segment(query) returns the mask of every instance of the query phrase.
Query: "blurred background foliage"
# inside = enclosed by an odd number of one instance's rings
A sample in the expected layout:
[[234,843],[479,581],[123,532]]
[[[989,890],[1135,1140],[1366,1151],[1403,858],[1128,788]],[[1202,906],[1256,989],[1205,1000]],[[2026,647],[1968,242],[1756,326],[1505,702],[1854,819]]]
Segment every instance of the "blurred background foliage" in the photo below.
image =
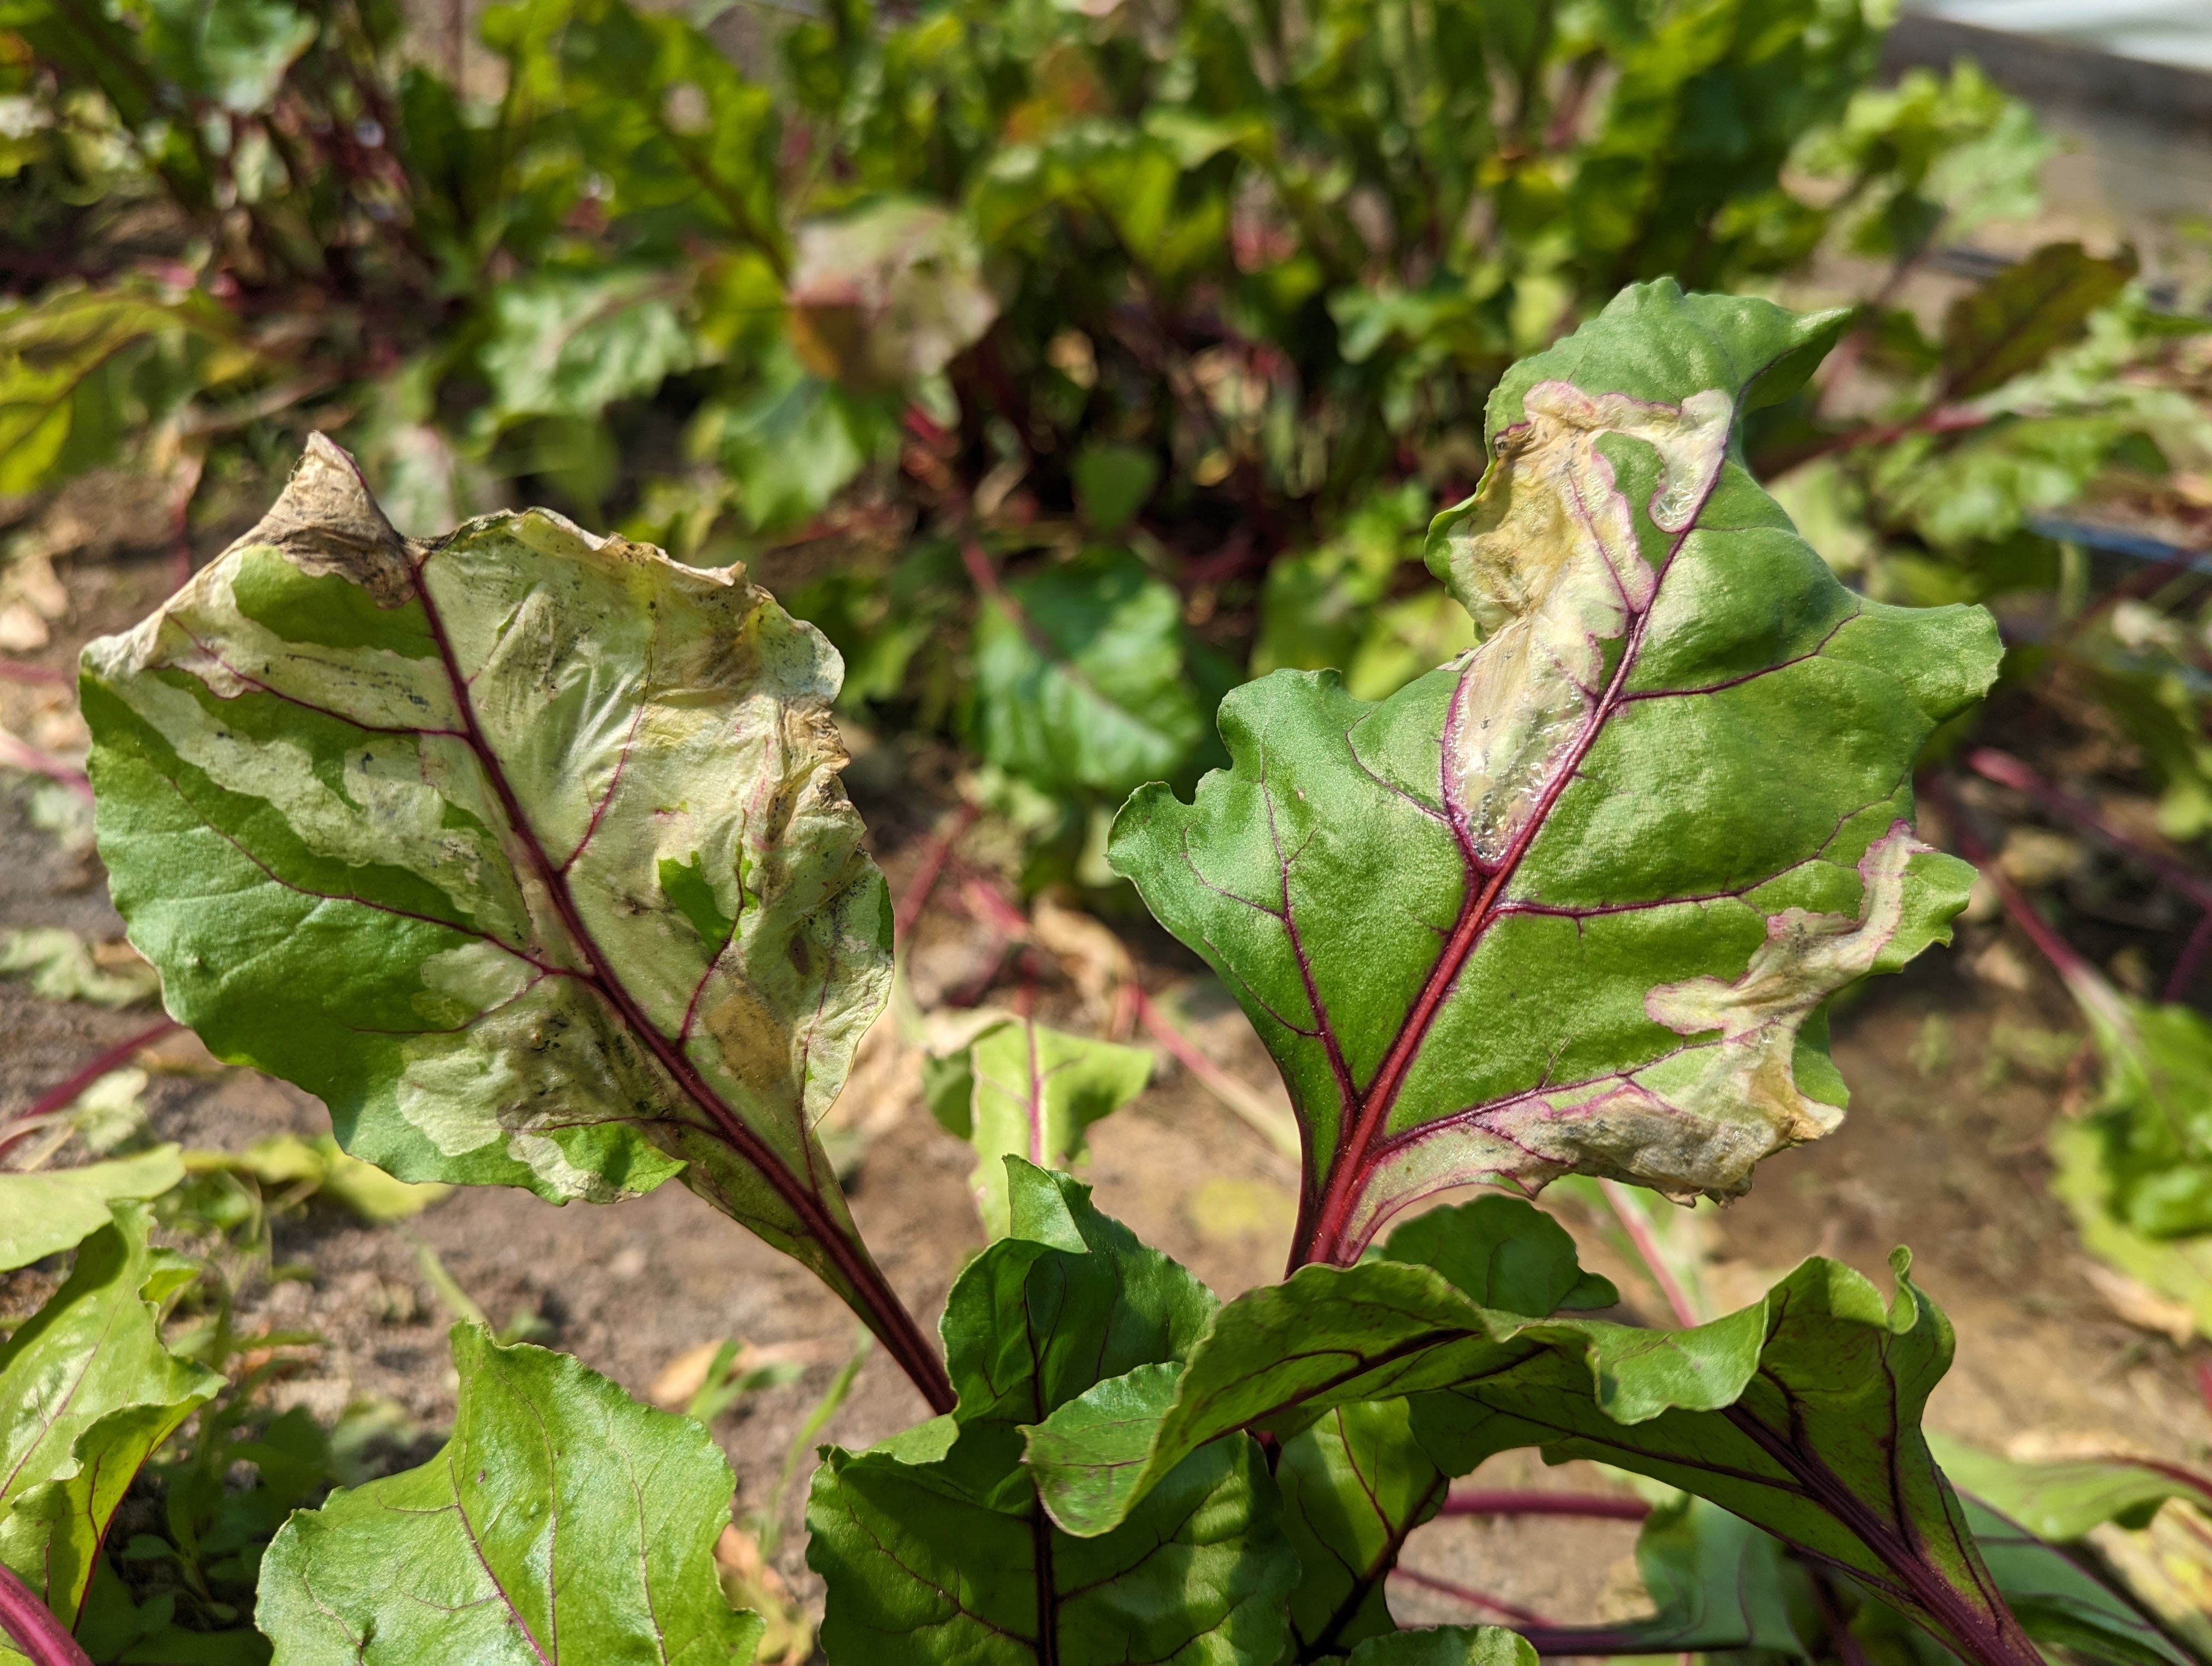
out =
[[[1644,278],[1857,308],[1845,343],[1804,394],[1756,419],[1747,456],[1845,581],[1887,602],[1991,602],[2013,650],[1983,731],[2027,756],[2014,777],[1960,767],[1965,731],[1938,739],[1954,842],[1990,839],[2014,903],[2052,936],[2106,1063],[2069,1193],[2105,1254],[2212,1333],[2212,1032],[2194,1010],[2211,891],[2191,891],[2211,825],[2212,327],[2187,285],[2145,283],[2132,250],[2063,241],[1981,253],[1984,228],[2033,226],[2047,140],[1971,63],[1876,84],[1886,0],[970,0],[687,15],[605,0],[526,0],[420,16],[370,0],[0,0],[0,652],[45,644],[58,556],[155,544],[179,563],[252,520],[313,427],[353,448],[403,531],[428,536],[494,507],[539,501],[702,565],[741,561],[845,654],[844,716],[859,747],[960,749],[963,793],[1018,835],[1028,888],[1070,884],[1109,918],[1119,905],[1102,853],[1111,810],[1140,781],[1193,778],[1218,757],[1211,713],[1227,687],[1278,667],[1341,666],[1355,694],[1377,698],[1474,641],[1418,557],[1425,523],[1480,474],[1483,402],[1504,369]],[[2068,801],[2099,808],[2094,860]]]

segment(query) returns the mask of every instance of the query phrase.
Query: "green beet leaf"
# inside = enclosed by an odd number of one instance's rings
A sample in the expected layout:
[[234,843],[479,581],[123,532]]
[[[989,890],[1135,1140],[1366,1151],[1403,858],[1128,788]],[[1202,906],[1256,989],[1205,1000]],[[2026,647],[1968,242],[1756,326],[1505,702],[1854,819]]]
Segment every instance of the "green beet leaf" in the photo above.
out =
[[1291,1614],[1300,1661],[1328,1659],[1395,1630],[1383,1588],[1408,1533],[1434,1516],[1443,1502],[1449,1479],[1411,1434],[1408,1402],[1402,1400],[1350,1403],[1332,1408],[1310,1427],[1283,1443],[1276,1469],[1286,1529],[1299,1559],[1300,1578],[1291,1597]]
[[[1284,1497],[1285,1524],[1301,1560],[1301,1577],[1291,1614],[1304,1658],[1322,1659],[1393,1629],[1383,1585],[1408,1533],[1433,1516],[1443,1502],[1449,1478],[1411,1433],[1409,1402],[1398,1399],[1338,1404],[1283,1444],[1275,1474]],[[1442,1274],[1465,1296],[1484,1306],[1530,1315],[1613,1304],[1618,1295],[1607,1280],[1580,1269],[1572,1237],[1552,1219],[1522,1200],[1493,1195],[1419,1214],[1394,1230],[1383,1255],[1392,1261],[1423,1264]]]
[[1574,1239],[1553,1217],[1521,1199],[1491,1194],[1462,1204],[1426,1211],[1395,1228],[1380,1253],[1384,1260],[1430,1266],[1478,1305],[1538,1317],[1558,1310],[1601,1309],[1617,1304],[1620,1295],[1608,1280],[1580,1268]]
[[478,1327],[459,1324],[450,1339],[460,1383],[453,1438],[422,1467],[333,1494],[319,1510],[297,1511],[271,1541],[264,1560],[255,1621],[276,1645],[278,1666],[467,1661],[480,1666],[547,1666],[560,1661],[680,1666],[745,1666],[761,1633],[757,1616],[730,1609],[716,1579],[712,1547],[728,1523],[733,1474],[702,1425],[642,1406],[573,1358],[526,1344],[500,1347]]
[[2133,1598],[2091,1571],[2093,1565],[2076,1560],[1978,1499],[1970,1497],[1962,1499],[1967,1522],[1997,1586],[2027,1633],[2042,1644],[2058,1645],[2083,1658],[2124,1663],[2125,1666],[2201,1666],[2201,1657],[2179,1645]]
[[1532,1645],[1514,1632],[1500,1626],[1443,1626],[1431,1629],[1405,1632],[1370,1639],[1352,1651],[1346,1666],[1536,1666],[1537,1652]]
[[1919,1412],[1952,1356],[1948,1322],[1910,1282],[1901,1251],[1893,1303],[1848,1267],[1809,1259],[1756,1306],[1688,1331],[1644,1331],[1589,1318],[1532,1318],[1480,1308],[1427,1268],[1373,1259],[1350,1268],[1307,1266],[1284,1285],[1249,1292],[1223,1309],[1185,1365],[1146,1366],[1090,1390],[1030,1429],[1027,1458],[1054,1521],[1079,1535],[1109,1529],[1183,1456],[1227,1430],[1254,1425],[1293,1432],[1339,1404],[1413,1395],[1414,1435],[1446,1474],[1463,1474],[1496,1451],[1534,1444],[1554,1456],[1586,1456],[1641,1472],[1705,1498],[1855,1578],[1938,1635],[1987,1657],[2034,1658],[2001,1601],[1918,1427]]
[[2063,1460],[2039,1462],[2016,1461],[1975,1449],[1948,1437],[1936,1436],[1930,1439],[1948,1476],[1964,1492],[2046,1540],[2061,1542],[2080,1540],[2109,1520],[2131,1529],[2143,1528],[2167,1499],[2180,1498],[2212,1511],[2212,1478],[2177,1465],[2117,1457]]
[[650,1189],[680,1170],[693,1190],[820,1273],[923,1378],[935,1370],[860,1241],[813,1130],[889,989],[890,909],[836,774],[845,758],[829,712],[841,671],[834,649],[734,570],[691,570],[649,547],[591,536],[544,510],[487,516],[425,544],[394,534],[344,453],[318,435],[270,516],[133,631],[89,646],[82,676],[102,855],[134,942],[162,972],[168,1005],[221,1057],[284,1076],[325,1100],[344,1149],[405,1180],[523,1185],[550,1201],[611,1201]]
[[172,1357],[162,1346],[157,1323],[163,1303],[196,1275],[185,1258],[147,1243],[150,1213],[143,1202],[116,1201],[106,1225],[84,1238],[70,1275],[54,1296],[0,1347],[0,1558],[65,1625],[74,1625],[95,1573],[107,1524],[142,1464],[222,1383],[218,1374]]
[[0,1174],[0,1271],[21,1267],[75,1245],[111,1222],[110,1204],[121,1200],[155,1198],[181,1181],[185,1171],[179,1147],[166,1144],[132,1156],[37,1174]]
[[[1809,1659],[1827,1622],[1821,1603],[1862,1609],[1851,1628],[1861,1637],[1898,1631],[1904,1622],[1894,1611],[1848,1583],[1831,1580],[1825,1593],[1815,1590],[1809,1569],[1778,1540],[1705,1499],[1686,1494],[1653,1511],[1638,1539],[1636,1561],[1656,1613],[1613,1625],[1531,1627],[1530,1635],[1546,1654],[1614,1655],[1758,1651]],[[2131,1600],[2079,1563],[1972,1497],[1960,1497],[1966,1519],[1996,1587],[2029,1637],[2085,1657],[2137,1666],[2189,1666],[2193,1657],[2175,1645]]]
[[592,275],[544,274],[513,282],[496,291],[491,302],[493,330],[480,355],[497,413],[504,420],[535,414],[592,417],[614,400],[651,393],[670,375],[692,368],[701,350],[680,314],[675,285],[665,272],[616,268]]
[[1115,1530],[1079,1539],[1047,1519],[1022,1462],[1020,1426],[1066,1404],[1103,1377],[1170,1360],[1188,1351],[1214,1311],[1213,1298],[1185,1270],[1091,1207],[1086,1187],[1006,1158],[1012,1228],[964,1270],[949,1299],[942,1330],[959,1402],[955,1411],[863,1453],[830,1449],[811,1496],[809,1562],[828,1584],[822,1642],[831,1661],[859,1666],[1102,1666],[1122,1662],[1273,1666],[1285,1640],[1284,1611],[1297,1569],[1259,1445],[1238,1432],[1199,1449]]
[[950,1132],[971,1142],[978,1158],[970,1183],[985,1226],[994,1237],[1004,1237],[1011,1227],[1005,1156],[1013,1154],[1040,1168],[1065,1169],[1082,1152],[1087,1126],[1127,1104],[1141,1092],[1151,1077],[1152,1056],[1142,1049],[1079,1037],[1018,1017],[988,1027],[956,1055],[933,1061],[928,1097],[933,1110]]
[[1803,1638],[1820,1634],[1808,1572],[1777,1539],[1704,1499],[1686,1493],[1654,1511],[1638,1537],[1636,1565],[1656,1612],[1611,1626],[1545,1628],[1541,1644],[1547,1652],[1594,1654],[1735,1651],[1751,1649],[1797,1657],[1812,1655]]
[[1352,699],[1333,672],[1277,672],[1230,695],[1218,718],[1233,766],[1204,778],[1191,805],[1157,783],[1138,791],[1116,820],[1109,860],[1236,993],[1288,1083],[1307,1138],[1298,1259],[1351,1262],[1390,1216],[1436,1189],[1490,1177],[1536,1185],[1565,1172],[1602,1174],[1676,1194],[1738,1195],[1760,1158],[1836,1127],[1845,1091],[1825,1050],[1825,1000],[1845,982],[1898,967],[1948,930],[1971,871],[1913,837],[1910,769],[1924,738],[1988,686],[1999,654],[1994,624],[1980,610],[1890,608],[1845,591],[1745,469],[1737,437],[1742,412],[1794,390],[1840,328],[1839,314],[1800,319],[1763,301],[1686,295],[1668,280],[1630,289],[1571,338],[1513,368],[1491,398],[1487,433],[1496,457],[1474,497],[1435,523],[1429,559],[1480,626],[1481,645],[1377,704]]
[[976,745],[989,760],[1049,790],[1124,793],[1142,781],[1179,773],[1206,739],[1203,708],[1191,674],[1180,598],[1127,551],[1101,550],[1002,585],[994,582],[978,618],[975,644]]
[[2212,1338],[2212,1235],[2156,1239],[2132,1228],[2118,1210],[2113,1177],[2109,1170],[2110,1144],[2105,1129],[2077,1122],[2054,1127],[2048,1140],[2053,1163],[2052,1191],[2067,1207],[2085,1250],[2149,1288],[2189,1307],[2199,1335]]
[[2046,245],[1954,303],[1948,314],[1942,347],[1941,398],[1969,399],[1995,390],[2086,333],[2092,313],[2115,299],[2138,269],[2131,250],[2113,259],[2092,258],[2077,242]]

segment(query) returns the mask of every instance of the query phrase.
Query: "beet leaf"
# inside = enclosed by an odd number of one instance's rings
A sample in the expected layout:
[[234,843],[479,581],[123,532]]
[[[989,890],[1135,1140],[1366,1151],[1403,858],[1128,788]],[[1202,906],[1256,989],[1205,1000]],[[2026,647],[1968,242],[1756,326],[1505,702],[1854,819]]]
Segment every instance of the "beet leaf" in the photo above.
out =
[[1685,294],[1664,280],[1630,289],[1568,340],[1513,368],[1491,398],[1486,432],[1496,457],[1473,498],[1435,523],[1429,559],[1481,629],[1480,646],[1377,704],[1352,698],[1335,673],[1279,672],[1231,693],[1218,716],[1233,767],[1205,777],[1189,805],[1158,783],[1138,791],[1117,818],[1109,857],[1166,926],[1208,961],[1235,993],[1283,1072],[1306,1133],[1304,1190],[1293,1261],[1351,1262],[1392,1214],[1439,1188],[1489,1178],[1537,1185],[1566,1172],[1604,1175],[1676,1194],[1737,1195],[1762,1157],[1833,1128],[1846,1096],[1825,1049],[1824,1001],[1847,982],[1897,967],[1948,932],[1971,871],[1912,836],[1911,766],[1931,729],[1980,695],[1995,673],[1999,644],[1984,611],[1886,607],[1846,591],[1744,467],[1741,416],[1797,387],[1844,322],[1840,313],[1801,319],[1764,301]]
[[1062,1532],[1044,1515],[1022,1459],[1020,1426],[1047,1415],[1109,1375],[1182,1357],[1201,1333],[1217,1304],[1194,1277],[1090,1205],[1087,1188],[1008,1157],[1010,1229],[962,1273],[942,1322],[947,1359],[960,1395],[956,1410],[862,1453],[831,1450],[816,1477],[809,1510],[809,1562],[828,1582],[823,1643],[830,1657],[896,1666],[1108,1666],[1108,1663],[1214,1662],[1220,1666],[1274,1666],[1286,1638],[1285,1613],[1298,1562],[1281,1529],[1279,1496],[1257,1442],[1234,1430],[1196,1448],[1115,1529],[1083,1538]]
[[[106,1527],[142,1465],[222,1383],[218,1374],[169,1355],[159,1337],[158,1317],[167,1300],[197,1275],[183,1256],[148,1244],[150,1209],[143,1202],[115,1201],[107,1225],[84,1237],[70,1274],[56,1294],[0,1345],[0,1563],[21,1578],[63,1626],[74,1627],[97,1571]],[[16,1658],[0,1640],[0,1659]]]
[[1650,1475],[1708,1499],[1852,1578],[1972,1658],[2032,1663],[2037,1656],[2006,1608],[1917,1426],[1922,1407],[1952,1357],[1949,1324],[1911,1281],[1900,1251],[1893,1302],[1846,1266],[1811,1258],[1753,1307],[1688,1331],[1641,1330],[1589,1318],[1522,1316],[1481,1306],[1431,1268],[1374,1258],[1350,1268],[1308,1266],[1283,1285],[1249,1292],[1223,1309],[1185,1365],[1146,1365],[1083,1394],[1029,1430],[1028,1460],[1053,1519],[1078,1535],[1109,1530],[1185,1455],[1232,1428],[1258,1426],[1291,1434],[1337,1406],[1410,1395],[1413,1434],[1445,1474],[1465,1474],[1498,1450],[1538,1444],[1551,1456],[1587,1456]]
[[702,1425],[642,1406],[571,1357],[525,1344],[501,1347],[478,1328],[461,1323],[451,1334],[460,1385],[453,1434],[443,1451],[417,1468],[334,1493],[319,1510],[296,1511],[264,1555],[255,1620],[288,1666],[465,1660],[488,1666],[546,1666],[560,1661],[656,1663],[656,1666],[744,1666],[762,1632],[757,1616],[731,1609],[717,1582],[712,1547],[728,1523],[733,1475]]
[[404,1180],[518,1184],[552,1201],[615,1201],[673,1177],[817,1272],[855,1308],[930,1398],[950,1404],[939,1364],[861,1243],[812,1127],[834,1098],[890,980],[890,906],[836,774],[845,757],[829,711],[842,672],[835,650],[736,570],[688,569],[653,548],[589,535],[544,510],[488,515],[428,544],[401,540],[369,497],[349,458],[318,436],[270,516],[133,631],[89,646],[82,675],[102,854],[135,945],[162,971],[168,1005],[221,1057],[286,1077],[325,1100],[344,1147]]

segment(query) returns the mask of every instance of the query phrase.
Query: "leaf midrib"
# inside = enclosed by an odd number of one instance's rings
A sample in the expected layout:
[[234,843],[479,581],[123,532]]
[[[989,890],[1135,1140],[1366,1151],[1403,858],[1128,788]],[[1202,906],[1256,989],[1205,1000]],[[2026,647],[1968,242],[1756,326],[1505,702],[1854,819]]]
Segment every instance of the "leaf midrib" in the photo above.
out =
[[554,863],[524,810],[505,769],[483,732],[468,683],[424,572],[435,550],[426,552],[414,568],[413,585],[449,684],[464,729],[464,739],[500,801],[503,812],[588,970],[581,977],[609,1006],[743,1159],[766,1179],[861,1301],[868,1300],[872,1281],[862,1256],[832,1220],[818,1198],[712,1086],[650,1019],[622,982],[583,921],[574,897],[565,866]]
[[[1342,1265],[1360,1249],[1344,1241],[1345,1225],[1371,1178],[1376,1144],[1433,1023],[1460,971],[1498,915],[1498,902],[1584,758],[1620,704],[1627,678],[1636,664],[1674,559],[1702,517],[1726,471],[1725,461],[1684,528],[1672,538],[1654,579],[1650,599],[1637,616],[1605,692],[1548,781],[1534,812],[1486,881],[1467,831],[1455,818],[1446,818],[1462,858],[1467,888],[1458,920],[1366,1091],[1340,1108],[1339,1148],[1309,1242],[1293,1243],[1291,1266],[1321,1260]],[[1316,1018],[1334,1048],[1334,1026],[1318,1006]]]

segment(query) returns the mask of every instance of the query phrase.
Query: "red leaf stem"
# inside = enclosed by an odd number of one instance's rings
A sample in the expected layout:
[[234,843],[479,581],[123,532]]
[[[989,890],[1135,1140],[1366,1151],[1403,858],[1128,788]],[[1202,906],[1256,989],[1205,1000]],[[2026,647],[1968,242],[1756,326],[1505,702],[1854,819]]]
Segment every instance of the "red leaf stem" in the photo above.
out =
[[894,941],[904,945],[927,907],[955,847],[975,824],[981,812],[975,804],[963,801],[946,828],[928,842],[915,873],[894,909]]
[[46,685],[70,686],[73,680],[68,672],[51,668],[25,664],[12,660],[0,660],[0,680]]
[[2168,1004],[2178,1004],[2183,1000],[2208,948],[2212,946],[2212,909],[2208,909],[2200,917],[2183,948],[2161,991],[2161,1000]]
[[5,1564],[0,1564],[0,1629],[37,1666],[92,1666],[91,1659],[41,1600]]
[[1529,1627],[1565,1630],[1529,1609],[1445,1579],[1401,1566],[1392,1570],[1391,1576],[1425,1589],[1444,1594],[1484,1609],[1506,1617]]
[[1651,1506],[1633,1496],[1575,1493],[1534,1489],[1492,1489],[1456,1487],[1449,1493],[1439,1512],[1443,1516],[1555,1516],[1640,1522],[1650,1514]]
[[1701,1321],[1675,1275],[1664,1259],[1649,1219],[1620,1182],[1602,1177],[1598,1183],[1609,1207],[1669,1307],[1679,1325],[1692,1329]]
[[1968,819],[1947,781],[1932,775],[1924,785],[1925,795],[1938,807],[1951,838],[1966,860],[1973,864],[1995,888],[2008,915],[2041,952],[2070,988],[2084,976],[2097,976],[2087,960],[2037,913],[2023,891],[2006,875]]
[[93,797],[92,788],[83,769],[3,731],[0,731],[0,766],[51,778],[89,802]]
[[2212,909],[2212,883],[2175,857],[2148,845],[2118,824],[2099,807],[2046,781],[2023,761],[1994,748],[1978,748],[1966,759],[1969,768],[1986,780],[2022,793],[2063,821],[2087,831],[2110,847],[2147,866],[2201,908]]
[[5,1123],[25,1124],[65,1109],[96,1080],[125,1064],[138,1050],[182,1026],[174,1018],[167,1017],[95,1055],[69,1076],[33,1101],[30,1104],[0,1122],[0,1152],[33,1130],[20,1125],[10,1133]]

